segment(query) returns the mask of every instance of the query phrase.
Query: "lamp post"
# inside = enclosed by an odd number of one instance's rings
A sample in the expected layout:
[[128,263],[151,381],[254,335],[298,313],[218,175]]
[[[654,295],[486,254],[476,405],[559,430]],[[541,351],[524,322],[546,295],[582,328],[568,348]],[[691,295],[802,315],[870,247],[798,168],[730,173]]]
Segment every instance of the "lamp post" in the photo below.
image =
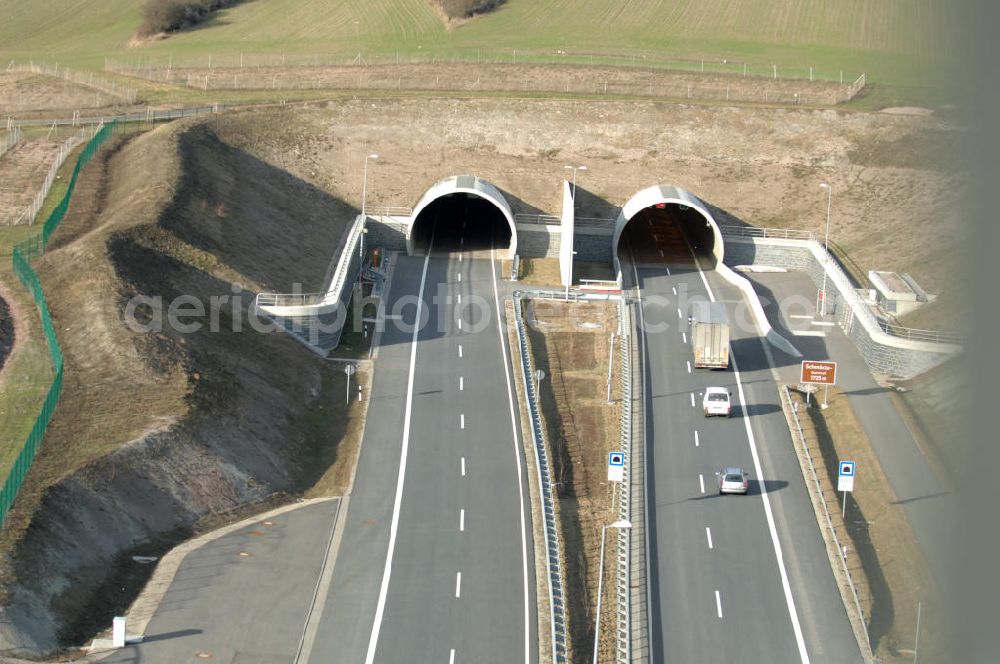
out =
[[601,609],[601,604],[603,584],[604,555],[606,530],[609,528],[628,529],[632,527],[631,522],[624,520],[620,520],[602,527],[600,555],[599,580],[597,602],[597,609],[595,623],[595,632],[593,654],[593,664],[598,664]]
[[587,169],[586,165],[576,166],[571,166],[567,165],[563,168],[573,171],[572,190],[572,195],[575,202],[576,179],[577,175],[577,171],[586,171]]
[[820,184],[820,187],[828,190],[828,201],[826,219],[824,247],[825,251],[821,292],[822,297],[820,314],[825,317],[826,313],[827,295],[826,289],[827,279],[827,272],[829,265],[829,238],[831,214],[832,202],[832,186],[825,182]]
[[362,218],[361,234],[359,240],[359,259],[363,260],[363,250],[364,234],[368,231],[364,226],[366,222],[366,199],[367,185],[368,159],[378,159],[378,154],[373,153],[366,155],[364,163],[362,202],[361,214]]

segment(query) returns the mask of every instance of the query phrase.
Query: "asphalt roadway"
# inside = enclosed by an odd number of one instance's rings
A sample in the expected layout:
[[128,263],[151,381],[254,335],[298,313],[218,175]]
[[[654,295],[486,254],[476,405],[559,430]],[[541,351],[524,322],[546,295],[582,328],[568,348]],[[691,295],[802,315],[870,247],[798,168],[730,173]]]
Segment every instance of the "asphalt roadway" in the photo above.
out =
[[102,664],[177,664],[206,661],[246,664],[289,664],[294,661],[340,504],[337,499],[306,506],[241,528],[234,532],[209,542],[188,554],[180,565],[166,593],[146,627],[143,641],[99,658]]
[[[424,257],[398,256],[389,293],[387,322],[380,341],[361,455],[342,527],[333,533],[338,501],[297,509],[268,524],[248,527],[203,546],[187,556],[145,631],[145,641],[112,654],[105,662],[164,664],[210,660],[238,664],[313,664],[535,663],[537,647],[533,552],[527,482],[506,344],[498,319],[499,262],[491,259],[491,251],[462,251],[459,245],[454,252]],[[413,331],[418,314],[427,324]]]
[[[537,657],[533,562],[526,472],[512,403],[497,317],[496,266],[493,260],[458,251],[428,258],[398,256],[388,299],[388,323],[381,338],[363,444],[343,540],[337,557],[328,598],[307,662],[380,663],[533,663]],[[411,330],[419,302],[428,323],[415,337]]]
[[[951,593],[954,560],[958,559],[953,548],[957,539],[958,507],[949,481],[935,472],[924,451],[900,416],[888,394],[891,389],[878,385],[857,349],[831,316],[815,315],[816,288],[807,275],[800,273],[756,273],[746,275],[753,284],[775,329],[791,340],[805,358],[787,358],[776,352],[775,357],[782,380],[789,383],[798,382],[801,359],[837,361],[837,384],[848,399],[870,441],[899,504],[905,513],[920,547],[941,590],[947,595]],[[866,481],[865,468],[858,467],[857,483]]]
[[[704,273],[678,247],[680,234],[654,227],[634,238],[633,246],[639,247],[634,274],[644,302],[643,311],[647,429],[648,513],[651,650],[653,662],[701,662],[735,660],[746,662],[858,662],[862,659],[838,590],[780,405],[778,391],[756,330],[738,321],[747,319],[739,292],[710,271]],[[726,303],[732,325],[730,371],[694,369],[687,316],[691,297],[708,298],[709,287],[717,300]],[[700,397],[707,386],[721,386],[732,390],[735,408],[732,418],[704,418]],[[715,472],[723,466],[741,466],[751,474],[748,496],[718,496]]]

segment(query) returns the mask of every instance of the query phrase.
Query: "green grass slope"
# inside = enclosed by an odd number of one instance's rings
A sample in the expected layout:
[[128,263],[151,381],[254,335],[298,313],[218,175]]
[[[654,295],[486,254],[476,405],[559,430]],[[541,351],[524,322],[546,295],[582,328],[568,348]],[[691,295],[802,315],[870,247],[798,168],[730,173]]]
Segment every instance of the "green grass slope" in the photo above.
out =
[[0,0],[0,58],[56,60],[79,67],[102,67],[104,57],[183,61],[212,54],[218,62],[231,62],[241,54],[319,54],[349,58],[358,52],[407,57],[422,55],[472,59],[518,53],[520,59],[554,58],[562,50],[570,62],[582,55],[660,58],[744,61],[763,74],[775,63],[786,74],[806,74],[810,65],[824,76],[869,74],[870,80],[891,85],[922,85],[932,82],[933,63],[940,63],[955,47],[954,27],[944,0],[840,0],[833,4],[820,0],[515,0],[456,29],[448,30],[426,0],[252,0],[218,13],[212,20],[185,32],[132,47],[127,45],[139,21],[140,0],[82,0],[36,3],[23,0]]

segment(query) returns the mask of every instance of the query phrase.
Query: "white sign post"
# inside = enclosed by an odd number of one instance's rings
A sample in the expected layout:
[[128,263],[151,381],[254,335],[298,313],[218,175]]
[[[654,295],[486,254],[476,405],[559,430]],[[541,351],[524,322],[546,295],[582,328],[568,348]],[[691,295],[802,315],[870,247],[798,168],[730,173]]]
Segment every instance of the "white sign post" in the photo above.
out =
[[622,482],[624,478],[624,454],[621,452],[615,451],[609,453],[608,462],[608,481],[617,482]]
[[856,474],[856,463],[853,461],[847,461],[841,460],[839,464],[838,485],[837,490],[843,493],[842,519],[846,514],[846,494],[853,491],[854,481]]

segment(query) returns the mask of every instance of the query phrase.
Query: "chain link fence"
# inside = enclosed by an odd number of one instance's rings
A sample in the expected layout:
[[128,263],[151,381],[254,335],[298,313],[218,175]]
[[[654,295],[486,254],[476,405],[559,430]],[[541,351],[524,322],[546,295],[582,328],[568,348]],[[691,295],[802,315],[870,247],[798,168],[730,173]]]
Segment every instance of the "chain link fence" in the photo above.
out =
[[776,67],[770,76],[733,71],[675,69],[663,66],[641,67],[555,63],[438,62],[362,63],[349,64],[320,61],[314,64],[260,64],[261,58],[247,58],[242,65],[198,64],[176,65],[108,60],[105,70],[142,79],[201,90],[349,90],[455,92],[488,92],[708,100],[791,105],[832,105],[852,100],[865,85],[864,73],[852,81],[780,76]]
[[48,65],[32,62],[26,64],[10,61],[5,69],[9,73],[30,73],[44,75],[65,80],[97,90],[108,96],[134,105],[138,98],[138,92],[136,88],[125,86],[115,81],[105,79],[90,72],[76,72],[64,67],[60,68],[59,65]]
[[19,280],[30,292],[37,306],[54,367],[54,379],[47,393],[40,412],[0,491],[0,526],[2,526],[41,445],[45,432],[58,403],[63,383],[63,357],[39,277],[31,265],[32,260],[43,253],[51,236],[64,218],[80,172],[112,134],[115,128],[114,123],[100,127],[94,134],[77,160],[67,191],[59,203],[45,221],[39,234],[14,246],[12,254],[13,271]]

